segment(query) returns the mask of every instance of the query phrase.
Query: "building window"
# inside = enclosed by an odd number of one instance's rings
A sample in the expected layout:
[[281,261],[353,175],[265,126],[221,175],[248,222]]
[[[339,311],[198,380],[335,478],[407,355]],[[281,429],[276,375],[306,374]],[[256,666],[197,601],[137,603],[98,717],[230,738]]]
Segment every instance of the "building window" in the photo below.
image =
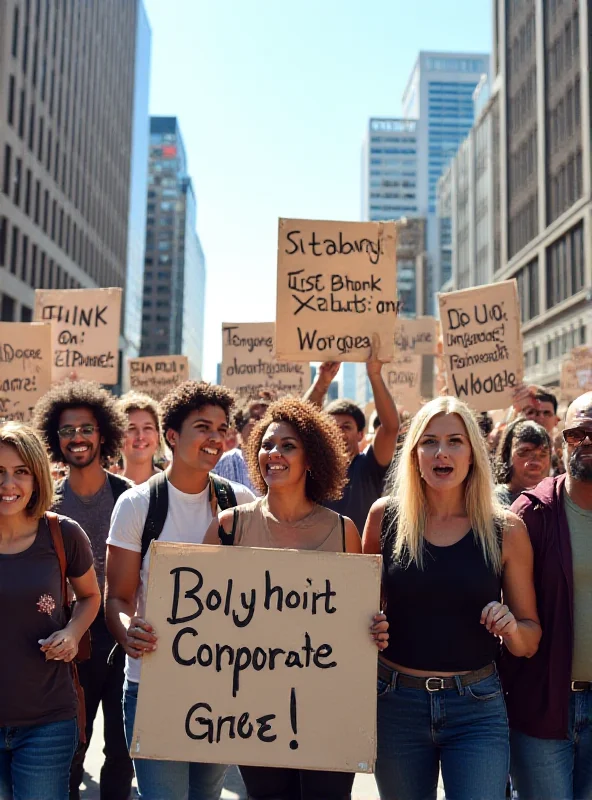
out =
[[23,139],[25,134],[25,122],[26,96],[25,91],[23,88],[20,93],[19,119],[18,128],[18,134],[21,139]]
[[7,115],[8,123],[12,126],[14,126],[14,118],[15,96],[15,77],[12,75],[10,75],[9,80],[8,102],[7,111]]
[[10,322],[14,321],[15,311],[15,303],[14,299],[6,294],[3,293],[0,306],[0,320],[6,322]]
[[33,245],[31,252],[31,269],[29,281],[29,285],[33,288],[36,288],[37,284],[37,264],[38,250],[37,245]]
[[0,267],[5,267],[6,247],[7,233],[8,227],[8,223],[7,218],[3,216],[4,217],[0,217]]
[[32,309],[25,305],[21,305],[21,322],[32,322]]
[[20,276],[22,280],[26,282],[27,278],[28,254],[28,247],[29,241],[27,236],[23,235],[21,245],[21,269]]
[[32,173],[30,169],[27,169],[26,175],[25,190],[25,213],[30,217],[31,192]]
[[5,193],[8,197],[10,194],[11,172],[12,150],[9,144],[5,144],[4,163],[3,188],[4,195]]
[[19,232],[17,227],[13,225],[12,230],[11,254],[10,261],[10,272],[16,275],[17,267],[17,260],[18,244]]

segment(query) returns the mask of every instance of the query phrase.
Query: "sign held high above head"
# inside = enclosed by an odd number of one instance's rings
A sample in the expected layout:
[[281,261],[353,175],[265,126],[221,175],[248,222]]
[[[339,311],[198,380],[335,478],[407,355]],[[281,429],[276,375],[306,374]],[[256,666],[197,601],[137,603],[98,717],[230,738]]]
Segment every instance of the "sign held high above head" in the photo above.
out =
[[449,393],[464,401],[476,411],[488,411],[511,406],[513,401],[513,390],[522,382],[524,372],[520,312],[516,280],[511,280],[438,295],[443,336],[443,349]]
[[436,355],[438,338],[437,321],[434,317],[425,316],[413,318],[409,318],[398,316],[395,325],[395,345],[397,354]]
[[373,333],[380,336],[379,358],[386,360],[394,356],[393,330],[397,314],[396,269],[396,224],[392,222],[343,222],[279,219],[276,326],[276,358],[281,361],[341,361],[364,362],[370,357]]
[[278,362],[275,358],[275,323],[270,322],[262,323],[222,323],[222,361],[221,380],[222,384],[234,390],[239,396],[247,398],[257,397],[260,390],[268,390],[275,396],[291,395],[300,396],[309,388],[311,380],[310,365],[302,362]]
[[82,289],[36,290],[35,303],[35,321],[52,322],[53,338],[53,356],[52,379],[58,381],[68,377],[74,371],[78,379],[96,381],[103,384],[116,384],[118,379],[119,344],[122,292],[122,288],[106,288],[102,289]]
[[158,649],[143,658],[131,754],[136,758],[172,759],[181,761],[368,772],[374,767],[376,742],[376,648],[368,630],[379,603],[381,557],[313,551],[178,544],[154,542],[152,548],[145,617],[159,634]]
[[32,417],[35,404],[51,387],[52,351],[51,324],[35,323],[0,322],[0,422],[13,420],[27,423]]
[[151,356],[128,359],[129,381],[130,389],[136,391],[144,393],[158,401],[162,400],[171,390],[181,383],[189,379],[189,372],[188,357],[181,355],[165,355],[163,356]]

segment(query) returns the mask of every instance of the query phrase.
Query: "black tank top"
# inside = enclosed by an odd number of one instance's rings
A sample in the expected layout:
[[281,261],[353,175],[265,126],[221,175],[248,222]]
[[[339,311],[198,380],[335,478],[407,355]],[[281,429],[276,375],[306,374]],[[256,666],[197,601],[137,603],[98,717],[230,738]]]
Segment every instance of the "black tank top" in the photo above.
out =
[[382,526],[381,547],[383,558],[383,601],[386,605],[385,611],[389,624],[389,647],[381,654],[390,661],[412,669],[456,673],[480,669],[498,658],[500,640],[488,632],[480,620],[482,610],[490,601],[501,601],[501,578],[486,562],[479,543],[471,530],[454,545],[442,547],[435,546],[426,541],[424,545],[423,570],[403,555],[401,562],[395,558],[396,525],[392,524],[395,516],[394,509],[390,505],[385,508]]

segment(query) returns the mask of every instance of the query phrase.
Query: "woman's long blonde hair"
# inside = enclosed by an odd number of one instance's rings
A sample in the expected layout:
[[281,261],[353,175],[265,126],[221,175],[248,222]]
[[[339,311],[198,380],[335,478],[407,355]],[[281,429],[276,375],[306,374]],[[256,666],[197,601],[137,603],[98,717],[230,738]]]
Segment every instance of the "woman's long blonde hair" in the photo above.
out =
[[472,463],[465,484],[465,495],[466,511],[475,537],[481,546],[485,560],[499,574],[501,570],[500,534],[505,518],[505,512],[496,499],[491,468],[485,441],[473,412],[461,401],[452,397],[440,397],[423,406],[412,421],[395,468],[391,494],[395,509],[393,525],[396,525],[395,555],[397,559],[414,561],[419,568],[423,568],[424,533],[426,528],[428,503],[425,490],[425,483],[420,474],[416,451],[418,443],[429,423],[436,416],[442,414],[457,414],[464,423],[472,450]]

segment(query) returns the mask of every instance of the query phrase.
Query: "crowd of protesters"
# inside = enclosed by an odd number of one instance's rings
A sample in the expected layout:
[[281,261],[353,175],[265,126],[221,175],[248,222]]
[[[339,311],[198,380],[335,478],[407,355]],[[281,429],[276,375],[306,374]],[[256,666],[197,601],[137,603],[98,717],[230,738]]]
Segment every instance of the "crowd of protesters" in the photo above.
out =
[[[99,787],[102,800],[129,800],[134,774],[143,800],[219,800],[227,768],[221,765],[129,758],[142,661],[155,649],[158,639],[145,610],[150,541],[382,554],[382,607],[367,625],[377,649],[377,782],[381,800],[430,800],[435,797],[440,773],[449,800],[500,800],[513,790],[522,800],[592,800],[592,424],[592,392],[577,397],[560,420],[557,399],[548,389],[524,385],[515,392],[513,407],[502,414],[475,414],[461,401],[445,395],[426,403],[413,415],[397,408],[381,376],[381,363],[373,354],[366,365],[376,407],[370,426],[358,405],[343,399],[324,405],[327,392],[340,364],[324,363],[303,399],[279,398],[265,392],[240,404],[227,388],[187,380],[159,403],[136,392],[117,398],[97,384],[74,380],[59,383],[38,402],[32,423],[0,422],[0,606],[5,632],[4,656],[0,664],[0,800],[75,800],[80,797],[86,751],[102,707],[104,754]],[[240,766],[249,799],[260,800],[344,800],[351,797],[354,774]]]

